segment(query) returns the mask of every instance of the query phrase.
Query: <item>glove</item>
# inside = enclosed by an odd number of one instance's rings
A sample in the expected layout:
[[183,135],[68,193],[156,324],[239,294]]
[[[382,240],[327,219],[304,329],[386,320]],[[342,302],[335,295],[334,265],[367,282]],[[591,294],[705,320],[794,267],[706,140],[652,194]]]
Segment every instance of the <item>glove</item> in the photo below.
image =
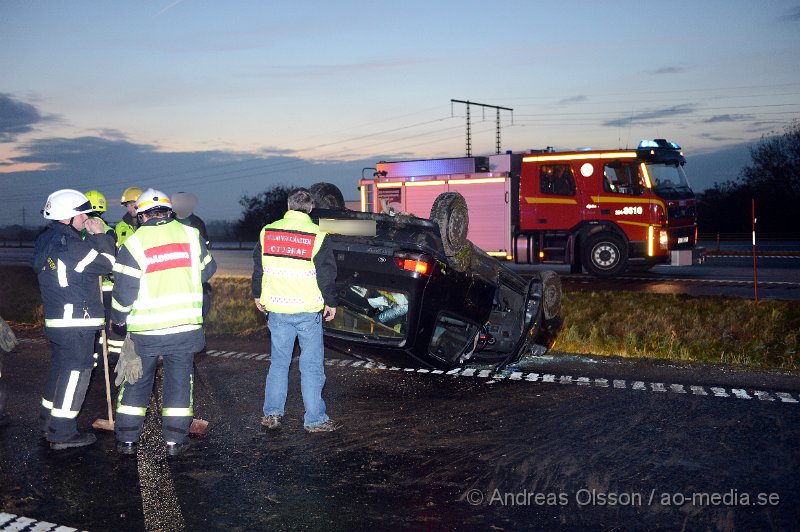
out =
[[0,348],[5,351],[10,352],[18,343],[15,335],[13,331],[4,320],[0,316]]
[[133,385],[143,374],[141,358],[136,354],[134,344],[129,334],[127,334],[121,348],[119,359],[115,367],[115,385],[120,386],[123,381]]

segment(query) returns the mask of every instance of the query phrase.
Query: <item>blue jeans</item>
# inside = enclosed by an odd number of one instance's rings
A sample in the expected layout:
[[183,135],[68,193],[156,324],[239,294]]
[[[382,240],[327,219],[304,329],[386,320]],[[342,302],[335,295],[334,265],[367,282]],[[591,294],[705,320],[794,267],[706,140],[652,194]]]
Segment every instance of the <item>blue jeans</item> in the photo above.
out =
[[296,337],[299,341],[300,349],[299,366],[301,374],[301,391],[305,410],[304,425],[309,426],[322,424],[328,420],[325,403],[321,395],[325,383],[324,362],[324,352],[321,313],[308,313],[286,314],[270,312],[268,319],[272,348],[271,363],[266,380],[263,412],[265,416],[274,415],[283,415],[288,391],[288,376]]

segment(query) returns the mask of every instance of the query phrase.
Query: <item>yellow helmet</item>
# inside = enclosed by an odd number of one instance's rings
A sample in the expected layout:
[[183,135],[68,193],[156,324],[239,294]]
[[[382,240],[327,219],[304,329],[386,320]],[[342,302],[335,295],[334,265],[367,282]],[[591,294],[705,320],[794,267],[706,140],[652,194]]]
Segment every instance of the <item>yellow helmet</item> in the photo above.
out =
[[124,190],[121,199],[120,204],[123,205],[130,201],[136,201],[139,196],[143,193],[143,189],[136,187],[129,187]]
[[103,194],[96,190],[91,190],[85,193],[85,195],[89,200],[92,208],[94,212],[106,212],[107,208],[106,199]]

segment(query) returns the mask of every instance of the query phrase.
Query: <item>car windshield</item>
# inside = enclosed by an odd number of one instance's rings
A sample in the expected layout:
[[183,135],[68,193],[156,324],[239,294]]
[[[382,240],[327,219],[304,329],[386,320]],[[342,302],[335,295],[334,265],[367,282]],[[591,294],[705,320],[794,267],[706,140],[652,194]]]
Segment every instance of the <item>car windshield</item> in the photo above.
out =
[[666,199],[680,199],[693,197],[694,195],[690,187],[685,173],[682,166],[676,163],[670,164],[663,164],[647,163],[646,168],[652,184],[653,191],[660,197]]
[[339,292],[339,305],[334,320],[325,323],[325,328],[341,333],[345,333],[380,340],[400,340],[406,337],[408,323],[409,300],[408,293],[376,287],[347,284]]

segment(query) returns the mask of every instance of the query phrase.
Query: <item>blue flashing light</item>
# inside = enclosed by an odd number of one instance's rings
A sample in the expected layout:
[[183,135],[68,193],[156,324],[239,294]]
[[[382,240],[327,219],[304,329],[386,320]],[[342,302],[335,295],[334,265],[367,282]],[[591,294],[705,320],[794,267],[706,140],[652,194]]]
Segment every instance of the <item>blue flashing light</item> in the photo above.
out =
[[675,142],[667,141],[664,139],[656,139],[652,140],[641,140],[638,147],[641,149],[666,148],[677,149],[677,150],[681,149],[679,145]]

